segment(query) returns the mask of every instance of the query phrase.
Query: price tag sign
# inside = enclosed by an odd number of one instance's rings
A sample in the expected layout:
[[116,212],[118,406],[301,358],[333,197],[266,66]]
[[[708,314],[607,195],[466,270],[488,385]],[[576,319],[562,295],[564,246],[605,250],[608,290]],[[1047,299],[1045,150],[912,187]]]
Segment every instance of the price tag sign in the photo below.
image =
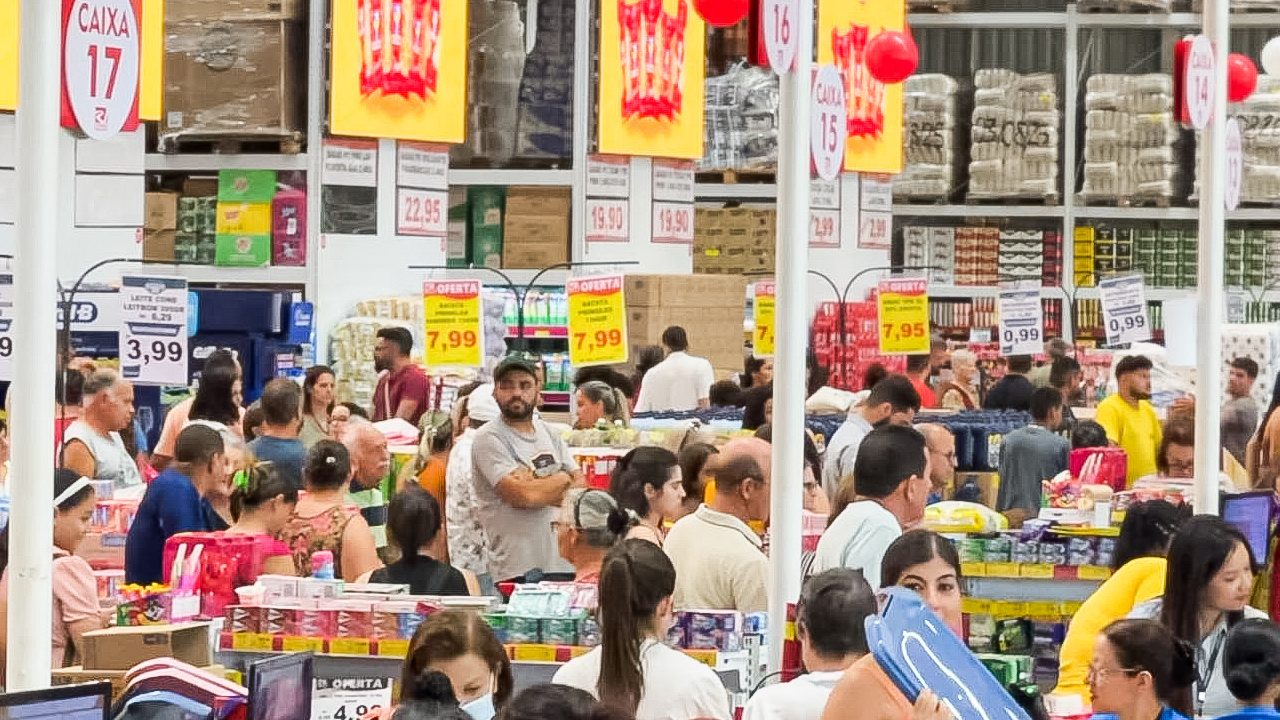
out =
[[891,212],[876,212],[864,210],[859,214],[860,220],[858,239],[858,247],[864,249],[890,249],[891,240],[893,216]]
[[1206,35],[1197,35],[1191,41],[1186,63],[1185,83],[1183,90],[1189,119],[1194,129],[1202,130],[1209,124],[1212,113],[1215,92],[1214,87],[1215,59],[1212,43]]
[[448,172],[449,158],[447,146],[434,144],[405,141],[398,141],[397,146],[397,185],[403,187],[448,191]]
[[898,279],[881,280],[878,287],[877,305],[881,354],[928,354],[931,346],[927,290],[927,279]]
[[484,364],[481,284],[479,280],[428,281],[423,284],[424,310],[424,362],[429,367],[449,366],[454,367],[480,367]]
[[1234,211],[1240,204],[1243,179],[1243,159],[1242,136],[1240,124],[1237,118],[1233,117],[1228,119],[1226,129],[1226,169],[1225,204],[1228,211]]
[[836,248],[840,247],[840,238],[841,178],[837,177],[833,182],[820,179],[810,180],[810,232],[809,247]]
[[566,285],[568,308],[569,351],[570,363],[574,368],[595,365],[625,363],[628,358],[626,311],[623,288],[623,275],[605,275],[569,279]]
[[2,273],[0,277],[0,380],[11,381],[14,377],[13,360],[14,350],[12,333],[15,308],[14,301],[15,297],[14,278],[13,273]]
[[754,283],[753,317],[754,321],[753,344],[753,355],[758,358],[772,357],[775,353],[776,282],[772,281],[762,281]]
[[624,199],[630,196],[630,158],[625,156],[599,155],[589,155],[587,162],[587,196]]
[[792,71],[797,51],[797,0],[763,0],[761,16],[767,58],[772,69],[779,75]]
[[108,140],[121,132],[135,130],[138,126],[139,86],[141,55],[141,0],[62,0],[63,68],[61,123],[64,127],[82,132],[91,139]]
[[120,300],[122,323],[119,330],[120,368],[123,377],[138,385],[173,385],[184,386],[189,383],[187,322],[188,302],[187,280],[180,278],[140,276],[124,276],[121,281]]
[[445,238],[448,234],[448,195],[446,191],[402,187],[397,189],[397,234],[401,235]]
[[392,680],[388,678],[348,678],[340,679],[314,678],[314,690],[312,696],[312,720],[357,720],[374,711],[391,704],[392,690]]
[[693,162],[687,161],[654,158],[652,166],[653,180],[652,192],[654,201],[693,203],[695,198],[694,187],[694,173]]
[[670,202],[653,202],[652,234],[654,243],[677,244],[692,245],[694,238],[694,208],[693,204]]
[[1001,354],[1005,356],[1016,355],[1034,355],[1043,351],[1043,316],[1039,287],[1021,287],[1010,289],[1001,289],[999,296],[999,326]]
[[1141,275],[1103,278],[1098,284],[1100,293],[1107,345],[1111,346],[1150,340],[1152,336],[1147,314],[1144,283]]
[[811,154],[818,176],[826,180],[834,180],[843,169],[847,130],[847,111],[844,85],[841,75],[834,65],[826,64],[817,68],[812,82],[811,101]]
[[624,243],[629,241],[629,201],[622,199],[610,199],[588,198],[586,202],[586,215],[587,221],[586,242],[619,242]]

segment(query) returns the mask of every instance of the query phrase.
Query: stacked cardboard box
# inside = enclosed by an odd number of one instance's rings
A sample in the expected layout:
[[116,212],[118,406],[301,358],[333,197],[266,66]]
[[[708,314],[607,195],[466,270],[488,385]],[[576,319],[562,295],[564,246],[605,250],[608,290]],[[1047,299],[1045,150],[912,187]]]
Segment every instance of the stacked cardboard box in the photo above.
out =
[[259,267],[268,265],[271,257],[273,216],[272,203],[276,194],[276,172],[268,170],[222,170],[219,175],[217,205],[215,264],[223,266]]
[[466,261],[482,266],[500,268],[503,260],[503,219],[505,195],[505,187],[471,186],[466,190],[467,218]]
[[718,378],[741,371],[744,353],[743,323],[747,278],[735,276],[694,275],[628,275],[624,292],[628,310],[628,342],[635,358],[640,347],[660,344],[661,333],[670,325],[679,325],[687,331],[691,354],[709,358]]
[[1039,230],[1002,230],[999,237],[998,282],[1035,281],[1038,285],[1043,279],[1044,233]]
[[175,237],[173,259],[182,263],[214,264],[216,252],[216,195],[196,195],[185,192],[178,202],[178,227]]
[[514,186],[507,189],[502,232],[502,265],[507,268],[541,268],[568,261],[572,205],[570,189],[557,187],[528,187]]
[[742,208],[720,209],[698,208],[695,213],[695,230],[693,268],[695,273],[737,275],[770,272],[775,266],[776,211],[772,209],[754,209]]
[[169,192],[150,192],[145,195],[144,204],[144,224],[143,259],[151,261],[173,261],[175,242],[178,225],[178,194]]

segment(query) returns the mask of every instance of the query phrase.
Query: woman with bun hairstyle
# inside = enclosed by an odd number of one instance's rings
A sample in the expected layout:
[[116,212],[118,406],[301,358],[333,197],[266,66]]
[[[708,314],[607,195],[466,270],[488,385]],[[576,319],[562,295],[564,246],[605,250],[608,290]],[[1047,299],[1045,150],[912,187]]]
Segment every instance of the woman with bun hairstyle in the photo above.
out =
[[296,571],[288,546],[275,538],[284,529],[298,504],[299,493],[292,483],[275,470],[270,462],[252,464],[235,472],[232,478],[231,513],[235,522],[225,533],[226,535],[252,536],[260,542],[264,559],[260,568],[256,568],[253,577],[244,578],[249,585],[256,581],[258,574],[295,575]]
[[1087,676],[1095,713],[1110,713],[1119,720],[1185,720],[1191,715],[1190,690],[1195,680],[1194,651],[1191,645],[1174,637],[1162,624],[1152,620],[1126,619],[1109,624],[1097,637]]
[[551,718],[558,720],[631,720],[631,716],[596,700],[591,694],[583,690],[565,685],[541,684],[528,687],[517,694],[497,720],[547,720]]
[[683,446],[678,453],[678,463],[680,467],[684,494],[680,510],[673,520],[677,520],[696,511],[704,501],[706,485],[706,479],[702,477],[702,472],[711,457],[719,453],[718,448],[707,442],[692,442]]
[[602,420],[611,427],[619,420],[624,426],[629,424],[629,401],[623,392],[602,381],[592,380],[577,387],[575,398],[577,414],[574,429],[593,429]]
[[439,671],[427,670],[413,677],[411,681],[402,687],[402,701],[391,716],[392,720],[473,720],[472,716],[460,708],[449,678]]
[[601,490],[580,488],[568,491],[563,502],[559,519],[552,523],[555,532],[560,555],[575,568],[574,581],[581,583],[598,583],[606,554],[626,535],[632,520],[611,495]]
[[599,591],[600,646],[562,666],[553,678],[553,683],[579,688],[607,704],[635,716],[636,720],[728,720],[731,716],[726,690],[712,669],[664,643],[673,622],[673,596],[677,572],[666,554],[651,542],[633,539],[622,541],[607,554],[600,576]]
[[335,577],[354,583],[362,576],[382,566],[369,525],[356,506],[348,502],[347,495],[352,477],[352,467],[346,446],[331,440],[320,440],[308,451],[303,469],[306,495],[300,498],[294,511],[278,537],[290,548],[298,576],[311,576],[311,557],[316,551],[327,550],[333,552]]
[[1232,694],[1243,706],[1243,710],[1224,716],[1219,720],[1275,720],[1280,717],[1275,705],[1280,697],[1280,627],[1270,620],[1251,619],[1241,621],[1232,630],[1225,644],[1223,666],[1227,685]]
[[401,682],[403,688],[414,687],[417,678],[430,671],[442,673],[447,677],[456,701],[471,720],[490,720],[507,705],[513,692],[514,682],[509,658],[504,647],[480,614],[468,611],[448,610],[435,613],[427,617],[414,634],[403,665]]
[[638,518],[625,537],[648,540],[661,547],[665,534],[664,521],[677,519],[681,515],[680,511],[685,494],[681,469],[676,455],[664,448],[653,446],[644,446],[633,449],[620,459],[611,477],[610,492],[624,511]]

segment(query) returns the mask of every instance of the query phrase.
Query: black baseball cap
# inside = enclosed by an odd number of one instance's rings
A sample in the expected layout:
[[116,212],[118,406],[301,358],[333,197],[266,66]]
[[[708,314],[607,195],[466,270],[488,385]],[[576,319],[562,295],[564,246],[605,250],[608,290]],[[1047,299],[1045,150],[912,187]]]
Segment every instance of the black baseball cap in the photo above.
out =
[[536,379],[537,377],[537,365],[530,359],[518,354],[511,354],[502,359],[494,370],[494,383],[498,382],[509,373],[518,371],[527,373]]

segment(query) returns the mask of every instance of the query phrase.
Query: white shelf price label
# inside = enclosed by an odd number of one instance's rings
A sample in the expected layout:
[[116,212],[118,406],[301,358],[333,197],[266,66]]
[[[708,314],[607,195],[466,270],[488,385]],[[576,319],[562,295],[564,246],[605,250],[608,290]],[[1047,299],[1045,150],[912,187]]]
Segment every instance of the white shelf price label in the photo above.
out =
[[1150,340],[1152,335],[1147,313],[1144,283],[1141,275],[1104,278],[1098,282],[1106,337],[1106,341],[1109,346]]
[[397,185],[403,187],[448,191],[448,171],[449,161],[448,146],[435,144],[404,141],[398,141],[396,146],[397,152]]
[[790,72],[793,68],[797,52],[797,38],[798,30],[796,22],[798,9],[796,0],[762,0],[762,10],[761,15],[766,53],[771,68],[779,75]]
[[826,180],[834,180],[843,169],[847,132],[847,111],[843,79],[834,65],[826,64],[817,68],[812,82],[811,103],[811,154],[818,176]]
[[655,202],[653,206],[652,241],[656,243],[681,244],[692,244],[694,239],[694,205],[685,203]]
[[999,340],[1002,355],[1034,355],[1042,352],[1044,339],[1042,306],[1038,287],[1021,287],[1010,289],[1001,289],[999,296]]
[[448,237],[448,193],[444,191],[412,188],[398,188],[397,193],[397,234],[411,236]]
[[129,0],[63,0],[63,126],[78,129],[91,139],[108,139],[123,131],[129,131],[137,128],[141,45],[140,4]]
[[865,249],[889,249],[891,241],[893,218],[892,213],[882,212],[862,211],[860,215],[860,223],[858,239],[858,247]]
[[1214,50],[1211,42],[1206,35],[1197,35],[1191,41],[1185,68],[1184,96],[1188,115],[1193,128],[1197,130],[1203,130],[1210,122],[1215,94],[1214,86],[1215,60]]
[[840,211],[836,210],[815,208],[810,210],[810,232],[809,247],[835,248],[840,246]]
[[629,241],[629,200],[588,198],[586,202],[586,215],[587,221],[586,242],[617,242],[624,243]]
[[1224,198],[1227,211],[1234,211],[1240,204],[1243,179],[1243,156],[1241,127],[1237,118],[1233,117],[1228,119],[1226,129],[1226,180]]
[[188,366],[188,302],[187,281],[182,278],[142,276],[124,276],[121,280],[120,298],[122,322],[119,331],[120,364],[122,376],[138,385],[171,385],[186,386],[190,380]]
[[2,273],[0,277],[0,380],[13,381],[13,365],[14,349],[12,336],[15,306],[14,302],[15,298],[14,277],[13,273]]
[[357,720],[381,708],[390,706],[392,690],[390,678],[347,678],[337,679],[315,678],[312,699],[312,720]]

